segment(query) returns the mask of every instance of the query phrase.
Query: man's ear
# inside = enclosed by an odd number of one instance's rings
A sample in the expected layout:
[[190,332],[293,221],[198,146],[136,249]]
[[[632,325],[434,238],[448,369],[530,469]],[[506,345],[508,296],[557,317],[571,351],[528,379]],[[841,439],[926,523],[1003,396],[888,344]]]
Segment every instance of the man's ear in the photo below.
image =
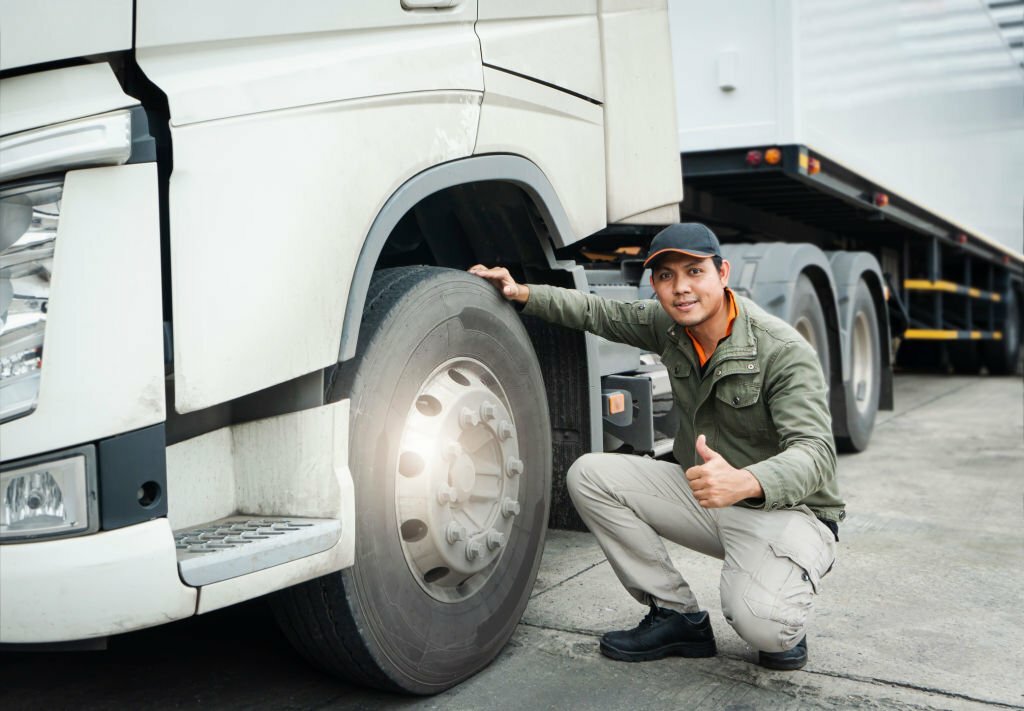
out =
[[731,268],[730,261],[723,259],[722,264],[719,270],[720,277],[722,282],[723,286],[728,286],[728,279],[730,274]]

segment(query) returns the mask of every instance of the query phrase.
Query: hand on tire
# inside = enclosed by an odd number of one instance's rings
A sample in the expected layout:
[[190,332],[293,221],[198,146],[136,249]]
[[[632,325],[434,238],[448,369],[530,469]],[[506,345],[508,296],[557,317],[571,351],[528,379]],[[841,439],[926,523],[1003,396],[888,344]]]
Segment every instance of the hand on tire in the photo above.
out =
[[507,269],[503,267],[490,268],[478,263],[468,270],[471,274],[488,280],[493,286],[499,290],[506,299],[520,303],[526,303],[529,297],[529,287],[524,284],[518,284],[512,277]]

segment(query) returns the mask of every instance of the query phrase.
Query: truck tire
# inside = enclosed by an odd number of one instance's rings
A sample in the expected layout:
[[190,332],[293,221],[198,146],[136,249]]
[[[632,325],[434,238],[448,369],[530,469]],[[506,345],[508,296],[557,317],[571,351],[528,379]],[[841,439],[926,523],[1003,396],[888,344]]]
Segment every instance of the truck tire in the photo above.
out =
[[874,302],[866,282],[862,279],[858,283],[853,296],[854,301],[847,329],[849,336],[849,348],[850,378],[844,383],[846,424],[846,432],[836,439],[837,448],[843,452],[860,452],[866,448],[870,440],[878,410],[881,389],[882,367],[879,321]]
[[347,363],[327,396],[345,393],[351,400],[349,462],[356,489],[355,566],[278,593],[273,602],[277,619],[292,644],[313,664],[345,680],[386,690],[425,695],[441,692],[480,671],[496,657],[516,628],[532,590],[541,557],[550,502],[551,452],[549,416],[541,370],[525,329],[516,313],[487,282],[459,271],[429,267],[385,269],[372,276],[354,362]]
[[830,340],[825,315],[818,295],[810,278],[805,274],[801,274],[798,278],[795,289],[790,321],[793,326],[817,353],[827,385],[831,383],[830,350]]
[[1019,368],[1021,344],[1021,323],[1018,299],[1016,293],[1011,289],[1004,294],[1005,312],[1005,320],[1002,326],[1002,339],[997,341],[985,341],[983,348],[984,363],[991,375],[1005,375],[1016,374]]

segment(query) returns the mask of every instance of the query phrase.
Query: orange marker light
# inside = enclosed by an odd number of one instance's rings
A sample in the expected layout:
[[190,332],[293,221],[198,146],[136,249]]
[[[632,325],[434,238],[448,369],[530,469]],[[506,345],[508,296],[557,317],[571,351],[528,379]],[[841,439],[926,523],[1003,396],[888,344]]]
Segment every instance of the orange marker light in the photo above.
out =
[[613,393],[608,396],[608,402],[609,414],[617,414],[623,412],[625,409],[625,403],[624,394],[620,392],[616,393]]
[[881,208],[888,206],[889,202],[889,197],[887,194],[880,192],[876,192],[873,197],[873,201],[875,205]]
[[765,162],[771,165],[776,165],[781,162],[782,156],[781,151],[777,148],[770,148],[764,152],[764,158]]
[[814,175],[820,173],[821,169],[821,165],[819,160],[815,158],[810,158],[808,162],[808,175]]

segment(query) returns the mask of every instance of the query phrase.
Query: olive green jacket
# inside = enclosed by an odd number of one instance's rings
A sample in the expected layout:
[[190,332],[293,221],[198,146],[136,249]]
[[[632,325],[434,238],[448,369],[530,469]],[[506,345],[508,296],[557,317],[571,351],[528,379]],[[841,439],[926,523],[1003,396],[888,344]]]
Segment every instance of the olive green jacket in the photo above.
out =
[[807,505],[819,518],[837,522],[845,517],[836,479],[836,456],[828,404],[828,390],[815,352],[791,326],[762,310],[750,300],[734,294],[738,311],[730,336],[717,346],[702,375],[696,351],[684,328],[676,324],[656,300],[621,302],[558,287],[530,284],[530,296],[522,312],[568,327],[587,331],[658,354],[670,373],[675,402],[681,413],[673,453],[684,469],[703,462],[695,452],[697,434],[706,434],[708,446],[722,455],[732,466],[750,471],[758,480],[764,492],[764,500],[745,500],[740,505],[771,510]]

